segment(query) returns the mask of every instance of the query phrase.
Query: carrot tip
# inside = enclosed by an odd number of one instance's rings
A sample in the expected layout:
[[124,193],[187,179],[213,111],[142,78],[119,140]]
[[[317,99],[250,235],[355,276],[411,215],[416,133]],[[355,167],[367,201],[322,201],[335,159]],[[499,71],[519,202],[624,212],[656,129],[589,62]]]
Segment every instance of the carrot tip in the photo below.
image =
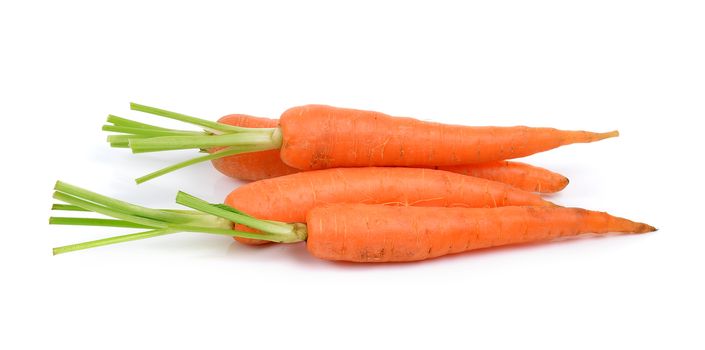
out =
[[640,224],[639,228],[634,232],[637,233],[645,233],[654,232],[658,230],[658,229],[650,225],[646,224]]
[[601,140],[614,137],[618,137],[620,134],[618,130],[614,130],[614,131],[603,133],[598,135],[598,140]]
[[570,182],[569,178],[565,177],[562,177],[557,188],[552,192],[558,192],[564,189],[568,186]]

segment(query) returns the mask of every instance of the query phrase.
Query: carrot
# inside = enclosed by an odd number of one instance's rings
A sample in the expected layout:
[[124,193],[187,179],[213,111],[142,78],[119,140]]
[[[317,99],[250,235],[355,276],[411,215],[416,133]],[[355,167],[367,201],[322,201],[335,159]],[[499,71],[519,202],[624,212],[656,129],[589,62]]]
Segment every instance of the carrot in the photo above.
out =
[[609,232],[642,233],[654,231],[653,227],[604,213],[575,208],[549,207],[454,208],[440,208],[396,207],[354,204],[337,204],[313,208],[307,215],[307,250],[320,259],[360,262],[402,262],[423,260],[473,250],[497,246],[542,241],[588,233],[604,234]]
[[[301,223],[290,224],[288,233],[280,227],[270,232],[264,231],[264,238],[272,241],[292,243],[298,241],[306,241],[308,251],[316,257],[329,260],[360,262],[402,262],[423,260],[456,253],[497,246],[542,241],[588,233],[602,234],[611,232],[632,233],[644,233],[654,231],[654,227],[604,213],[576,208],[550,207],[449,208],[435,207],[408,207],[347,203],[339,203],[313,207],[306,215],[306,226]],[[177,203],[238,223],[238,217],[185,193],[181,192],[177,195]],[[248,218],[250,222],[259,220]]]
[[318,105],[309,105],[292,108],[284,112],[280,118],[278,128],[246,128],[208,121],[177,113],[133,103],[131,109],[179,120],[201,126],[207,131],[203,135],[182,134],[171,132],[158,132],[150,128],[128,127],[118,124],[108,125],[106,130],[125,133],[124,137],[134,153],[151,152],[194,148],[205,149],[216,147],[225,147],[217,152],[189,160],[157,171],[137,179],[140,183],[195,163],[210,160],[241,153],[280,149],[280,159],[289,166],[301,170],[309,170],[339,167],[390,166],[430,167],[474,164],[522,157],[572,143],[586,143],[617,136],[619,132],[597,133],[582,131],[564,131],[551,128],[509,127],[477,127],[450,125],[421,121],[412,118],[394,117],[382,113]]
[[[569,181],[566,177],[542,168],[519,162],[503,161],[485,163],[438,167],[440,166],[428,167],[506,183],[522,190],[543,193],[556,193],[566,187]],[[245,180],[258,180],[291,174],[299,171],[283,163],[277,150],[239,154],[216,159],[211,161],[215,168],[222,173],[233,178]],[[232,114],[219,119],[218,122],[234,126],[251,127],[276,127],[278,121],[274,119],[256,117],[240,114]],[[208,151],[214,152],[223,148],[219,147]]]
[[[213,165],[217,170],[226,175],[237,179],[246,180],[258,180],[291,174],[300,171],[289,166],[282,162],[279,156],[279,150],[268,150],[258,152],[237,154],[226,157],[215,159],[211,161]],[[263,118],[239,114],[232,114],[222,117],[217,121],[220,123],[237,126],[257,128],[269,128],[276,127],[278,123],[276,119]],[[224,147],[217,147],[208,151],[212,153],[222,149]]]
[[[332,203],[357,203],[447,207],[491,207],[517,205],[544,206],[555,206],[536,194],[516,189],[506,184],[439,170],[416,168],[374,168],[340,168],[303,172],[250,183],[237,188],[230,193],[225,200],[225,204],[237,208],[257,218],[289,222],[303,222],[309,209],[318,205]],[[240,242],[250,244],[266,243],[267,242],[236,238]]]
[[235,222],[262,231],[260,237],[273,242],[290,243],[306,241],[308,252],[321,259],[360,262],[400,262],[424,260],[440,256],[496,246],[541,241],[590,233],[604,234],[609,232],[642,233],[654,231],[652,226],[598,212],[575,208],[549,207],[453,208],[428,207],[424,208],[361,204],[333,204],[318,206],[308,211],[305,222],[289,223],[256,219],[234,208],[208,203],[180,191],[176,202],[196,210],[191,211],[147,208],[124,202],[63,183],[58,181],[54,197],[69,204],[53,208],[59,210],[80,210],[97,212],[115,218],[97,223],[94,218],[50,218],[50,223],[63,224],[150,228],[147,231],[54,248],[53,253],[57,254],[100,246],[166,235],[181,232],[199,232],[241,237],[251,237],[256,234],[229,229]]

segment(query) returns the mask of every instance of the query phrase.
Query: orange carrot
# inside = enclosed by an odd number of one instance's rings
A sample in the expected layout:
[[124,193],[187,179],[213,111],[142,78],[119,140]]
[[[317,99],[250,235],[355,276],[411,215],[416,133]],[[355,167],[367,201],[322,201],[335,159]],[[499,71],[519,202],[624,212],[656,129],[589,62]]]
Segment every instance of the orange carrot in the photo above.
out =
[[[264,151],[238,154],[230,156],[216,159],[211,161],[214,167],[223,174],[237,179],[253,181],[291,174],[299,171],[283,163],[280,158],[278,149]],[[230,125],[255,128],[269,128],[276,127],[278,123],[276,119],[263,118],[239,114],[232,114],[220,118],[218,122]],[[218,147],[208,150],[212,153],[222,149],[224,147]]]
[[[569,181],[566,177],[542,168],[519,162],[503,161],[485,163],[438,167],[440,166],[429,167],[437,169],[478,177],[509,184],[522,190],[543,193],[555,193],[566,187]],[[217,170],[226,175],[237,179],[248,180],[257,180],[286,175],[299,171],[283,163],[277,150],[270,150],[258,152],[239,154],[212,160],[212,163]],[[277,126],[278,121],[274,119],[256,117],[240,114],[232,114],[219,119],[218,122],[235,126],[264,128]],[[212,152],[222,149],[221,147],[210,150]]]
[[[390,166],[423,167],[450,166],[482,163],[522,157],[572,143],[586,143],[617,136],[619,132],[597,133],[582,131],[564,131],[551,128],[509,127],[474,127],[442,124],[401,117],[394,117],[378,112],[358,110],[319,105],[308,105],[291,108],[283,113],[276,128],[246,128],[208,121],[168,111],[132,103],[132,109],[183,121],[204,127],[208,131],[201,135],[186,134],[182,131],[166,130],[156,130],[152,127],[144,128],[107,125],[106,130],[127,133],[127,145],[136,153],[195,148],[202,149],[225,147],[219,151],[165,168],[137,179],[138,183],[143,182],[197,162],[211,160],[241,153],[280,149],[280,159],[289,166],[301,170],[308,170],[341,167]],[[125,142],[115,144],[124,148]]]
[[476,127],[449,125],[422,121],[410,118],[393,117],[382,113],[317,105],[307,105],[286,110],[279,120],[282,138],[281,157],[286,164],[304,170],[348,166],[445,166],[471,164],[522,157],[568,144],[591,142],[618,135],[616,132],[596,133],[581,131],[565,131],[549,128],[509,127]]
[[[314,256],[325,259],[359,262],[392,262],[417,261],[471,250],[503,245],[541,241],[587,233],[605,233],[609,232],[642,233],[654,231],[653,227],[600,212],[574,208],[543,207],[455,208],[391,206],[353,203],[319,205],[308,211],[304,222],[289,223],[255,218],[228,206],[209,203],[182,192],[177,195],[176,202],[196,210],[151,209],[128,203],[61,182],[56,182],[54,198],[68,204],[54,204],[53,210],[93,211],[113,218],[105,219],[90,217],[51,217],[50,224],[106,226],[147,229],[146,231],[54,248],[55,254],[183,232],[199,232],[249,238],[261,238],[272,242],[291,243],[306,241],[309,252]],[[257,234],[232,229],[234,223],[245,225],[261,232]]]
[[603,234],[611,232],[630,233],[644,233],[654,231],[654,227],[604,213],[577,208],[541,207],[457,208],[392,206],[352,203],[340,203],[317,206],[308,211],[305,222],[287,224],[283,222],[259,220],[249,217],[243,218],[180,191],[176,202],[204,213],[247,225],[279,225],[264,229],[263,238],[271,241],[291,243],[306,240],[308,252],[321,259],[358,262],[397,262],[418,261],[461,252],[497,246],[543,241],[589,233]]
[[307,215],[307,249],[313,255],[321,259],[361,262],[402,262],[423,260],[483,248],[513,244],[542,241],[588,233],[600,234],[609,232],[642,233],[654,231],[652,226],[613,216],[606,213],[574,208],[550,207],[453,208],[443,208],[395,207],[375,205],[347,204],[314,207]]
[[[417,168],[371,168],[341,168],[304,172],[253,182],[237,188],[228,195],[224,203],[257,218],[287,222],[303,222],[309,209],[318,205],[333,203],[357,203],[444,207],[492,207],[518,205],[541,206],[555,206],[536,194],[516,189],[506,184],[438,170]],[[248,244],[259,244],[268,242],[249,239],[235,238],[240,242]]]

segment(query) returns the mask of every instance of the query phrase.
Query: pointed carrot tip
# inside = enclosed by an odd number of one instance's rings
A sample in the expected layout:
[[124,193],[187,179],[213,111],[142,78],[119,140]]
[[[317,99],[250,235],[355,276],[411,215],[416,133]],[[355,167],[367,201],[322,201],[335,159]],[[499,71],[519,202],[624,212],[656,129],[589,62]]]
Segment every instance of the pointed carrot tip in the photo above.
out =
[[658,229],[652,226],[647,224],[641,223],[639,227],[635,232],[636,233],[645,233],[654,232],[658,230]]
[[570,179],[566,177],[562,177],[557,188],[556,188],[555,192],[558,192],[564,189],[569,185],[570,181]]
[[598,135],[598,140],[601,140],[614,137],[618,137],[620,134],[618,130],[614,130],[614,131],[607,132],[599,134]]

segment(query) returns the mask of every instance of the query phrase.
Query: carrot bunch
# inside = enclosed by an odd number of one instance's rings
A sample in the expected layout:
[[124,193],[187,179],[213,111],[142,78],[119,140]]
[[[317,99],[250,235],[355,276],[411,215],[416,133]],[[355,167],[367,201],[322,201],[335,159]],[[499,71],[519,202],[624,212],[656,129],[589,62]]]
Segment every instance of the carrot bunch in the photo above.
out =
[[537,194],[560,191],[569,183],[567,178],[548,170],[509,160],[569,144],[592,142],[619,135],[616,131],[605,133],[522,127],[470,127],[427,122],[366,111],[319,105],[309,105],[288,109],[278,120],[241,115],[228,115],[215,122],[133,103],[132,109],[200,126],[204,131],[168,129],[110,115],[104,130],[120,134],[107,136],[111,146],[131,149],[135,153],[197,148],[207,154],[157,171],[137,179],[140,183],[201,161],[212,161],[216,169],[232,177],[255,181],[235,189],[226,198],[224,204],[211,204],[180,191],[176,201],[192,210],[152,209],[128,203],[61,182],[56,182],[54,198],[67,204],[57,204],[52,209],[97,212],[112,219],[52,217],[49,223],[140,228],[142,232],[55,248],[55,254],[98,246],[182,232],[198,232],[228,235],[245,244],[306,242],[310,254],[323,259],[362,262],[415,261],[487,247],[545,240],[588,233],[641,233],[653,231],[653,227],[600,212],[557,206]]

